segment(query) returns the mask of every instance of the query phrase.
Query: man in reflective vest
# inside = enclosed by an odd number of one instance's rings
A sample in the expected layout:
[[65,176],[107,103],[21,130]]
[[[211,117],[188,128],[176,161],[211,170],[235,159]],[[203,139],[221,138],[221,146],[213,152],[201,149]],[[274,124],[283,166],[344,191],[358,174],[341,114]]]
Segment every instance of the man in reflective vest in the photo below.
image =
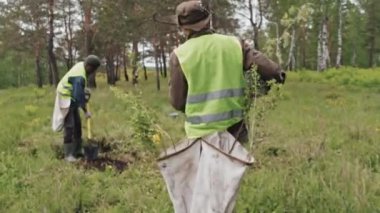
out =
[[176,10],[177,23],[187,38],[186,42],[173,51],[170,57],[171,72],[170,89],[171,104],[178,110],[184,112],[186,116],[185,129],[187,138],[181,141],[163,152],[158,160],[158,164],[167,186],[169,194],[176,212],[200,213],[205,212],[219,212],[232,213],[234,208],[240,184],[243,176],[248,167],[254,162],[254,158],[239,142],[244,142],[247,132],[245,125],[243,121],[245,104],[244,95],[245,84],[244,70],[249,70],[253,64],[257,66],[261,79],[265,81],[274,79],[282,84],[286,78],[280,67],[259,52],[246,46],[237,38],[214,33],[210,25],[211,15],[200,1],[186,1],[179,5]]
[[75,162],[82,152],[82,139],[81,122],[79,112],[79,108],[82,108],[87,118],[91,118],[91,113],[86,108],[86,94],[87,76],[94,74],[99,67],[101,63],[98,57],[93,55],[91,55],[86,58],[84,62],[80,62],[74,65],[70,71],[62,78],[57,87],[57,93],[53,118],[53,131],[59,131],[64,130],[64,148],[65,160],[69,162]]
[[174,50],[170,57],[171,76],[170,85],[170,93],[171,103],[174,108],[185,113],[186,117],[185,129],[188,138],[199,138],[217,132],[228,130],[230,133],[241,141],[246,139],[247,132],[243,120],[244,98],[244,90],[245,86],[244,71],[250,69],[253,65],[257,65],[261,80],[268,81],[273,79],[280,83],[285,82],[285,74],[282,70],[279,65],[270,60],[261,53],[251,48],[235,37],[218,34],[213,31],[210,26],[210,22],[211,16],[207,9],[202,5],[201,1],[186,1],[178,6],[176,10],[177,23],[187,38],[187,41]]

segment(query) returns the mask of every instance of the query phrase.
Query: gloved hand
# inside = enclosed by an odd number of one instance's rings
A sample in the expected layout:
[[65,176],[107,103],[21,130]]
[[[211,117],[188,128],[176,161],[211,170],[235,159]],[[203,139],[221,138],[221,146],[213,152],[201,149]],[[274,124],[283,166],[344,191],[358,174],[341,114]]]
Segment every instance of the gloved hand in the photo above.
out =
[[91,112],[87,111],[85,114],[86,119],[88,119],[92,117],[92,116]]

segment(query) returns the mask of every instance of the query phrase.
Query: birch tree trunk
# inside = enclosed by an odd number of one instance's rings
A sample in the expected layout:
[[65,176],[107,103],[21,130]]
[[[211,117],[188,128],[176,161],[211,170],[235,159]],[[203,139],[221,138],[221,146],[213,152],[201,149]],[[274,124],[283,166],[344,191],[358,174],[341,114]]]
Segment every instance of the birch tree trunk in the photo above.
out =
[[302,39],[301,43],[302,42],[300,46],[302,58],[302,67],[304,67],[304,69],[307,65],[307,61],[306,56],[307,58],[306,52],[307,34],[307,30],[305,26],[304,25],[301,29],[301,35]]
[[296,61],[295,60],[295,56],[294,52],[295,52],[296,33],[295,26],[292,26],[292,33],[290,46],[288,58],[287,65],[287,69],[291,71],[295,70],[295,65]]
[[322,23],[322,24],[319,35],[318,50],[318,71],[323,71],[327,69],[329,61],[328,39],[328,27],[327,29],[328,18],[326,17],[324,17]]
[[212,10],[213,12],[213,1],[211,0],[209,0],[208,9],[210,11],[211,15],[210,26],[212,30],[214,26],[213,15]]
[[329,44],[328,40],[329,36],[328,27],[328,17],[326,16],[324,21],[323,28],[323,53],[326,66],[325,69],[327,69],[330,65],[330,55],[329,48],[328,44]]
[[338,47],[336,61],[336,68],[339,68],[341,65],[342,54],[343,42],[342,36],[343,18],[343,10],[344,0],[339,0],[339,18],[338,35]]
[[283,65],[281,64],[283,63],[282,56],[280,48],[280,44],[281,40],[280,42],[279,28],[278,24],[275,22],[273,22],[276,28],[276,55],[278,62],[279,65]]

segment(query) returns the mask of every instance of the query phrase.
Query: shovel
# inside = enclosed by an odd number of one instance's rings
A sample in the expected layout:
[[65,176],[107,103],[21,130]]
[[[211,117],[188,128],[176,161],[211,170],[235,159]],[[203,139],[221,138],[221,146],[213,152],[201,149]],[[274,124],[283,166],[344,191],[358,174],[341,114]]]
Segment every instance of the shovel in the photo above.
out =
[[[92,136],[92,130],[91,123],[92,119],[91,118],[87,118],[87,143],[84,149],[85,156],[87,160],[92,161],[97,159],[98,155],[99,146],[96,143],[95,145]],[[88,102],[87,105],[87,110],[90,111],[90,106]]]
[[[88,141],[91,141],[92,139],[91,122],[91,117],[88,117],[87,120],[87,137]],[[90,111],[90,105],[91,104],[87,103],[87,110]]]

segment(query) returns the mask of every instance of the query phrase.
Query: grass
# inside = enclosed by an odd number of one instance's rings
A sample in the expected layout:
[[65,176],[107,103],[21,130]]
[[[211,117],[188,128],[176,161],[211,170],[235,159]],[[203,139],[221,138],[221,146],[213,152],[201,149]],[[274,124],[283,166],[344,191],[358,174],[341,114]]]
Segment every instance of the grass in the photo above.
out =
[[[360,77],[355,76],[353,68],[345,68],[356,80],[348,83],[340,79],[341,71],[334,71],[318,74],[309,72],[299,73],[291,73],[284,88],[284,98],[278,102],[277,108],[269,112],[262,125],[264,127],[261,142],[255,145],[252,151],[258,162],[247,173],[242,184],[235,212],[380,212],[380,115],[380,93],[377,85],[368,82],[380,81],[380,70],[360,71]],[[86,169],[66,163],[56,157],[55,146],[61,144],[62,138],[61,134],[53,133],[50,128],[50,121],[54,100],[54,89],[47,87],[41,90],[30,87],[16,89],[0,90],[0,212],[173,212],[166,189],[155,162],[155,157],[162,147],[136,138],[134,121],[139,106],[146,108],[148,114],[176,141],[183,137],[183,116],[173,119],[167,115],[173,111],[168,102],[168,90],[166,81],[162,82],[162,92],[155,91],[154,77],[150,77],[148,81],[141,80],[139,88],[133,88],[130,83],[118,82],[117,89],[130,93],[131,102],[120,100],[104,83],[104,79],[99,78],[99,87],[93,94],[92,101],[94,134],[96,138],[105,138],[117,148],[111,153],[114,157],[122,158],[133,152],[137,153],[127,170],[121,173],[112,167],[107,167],[104,172]],[[162,143],[167,146],[171,143],[166,139]]]

